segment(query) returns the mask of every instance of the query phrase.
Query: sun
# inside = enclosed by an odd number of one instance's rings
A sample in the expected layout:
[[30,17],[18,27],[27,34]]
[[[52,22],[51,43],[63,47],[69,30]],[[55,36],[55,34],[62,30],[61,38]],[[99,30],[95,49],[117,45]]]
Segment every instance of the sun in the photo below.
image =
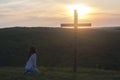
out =
[[77,11],[78,9],[78,14],[80,18],[86,18],[84,17],[88,15],[88,14],[92,12],[92,8],[83,4],[75,4],[77,5],[73,5],[69,7],[70,12],[73,16],[75,8]]

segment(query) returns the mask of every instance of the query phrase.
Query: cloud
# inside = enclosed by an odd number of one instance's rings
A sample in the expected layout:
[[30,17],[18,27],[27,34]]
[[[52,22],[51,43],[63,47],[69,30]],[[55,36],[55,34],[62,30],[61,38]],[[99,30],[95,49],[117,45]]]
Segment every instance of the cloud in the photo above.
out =
[[[12,26],[10,25],[16,26],[17,24],[17,26],[21,25],[30,26],[39,26],[37,25],[50,26],[50,25],[53,26],[58,25],[58,27],[60,23],[67,22],[72,22],[69,18],[70,16],[65,12],[67,12],[65,8],[63,7],[67,7],[65,6],[70,5],[75,3],[79,3],[82,1],[78,0],[76,2],[73,0],[69,1],[71,0],[64,0],[66,1],[60,0],[0,0],[0,25],[3,26]],[[102,19],[106,20],[110,19],[109,21],[113,19],[114,20],[120,20],[117,18],[120,18],[120,13],[116,12],[99,12],[95,13],[89,14],[94,17],[92,18],[91,18],[93,22],[98,20],[98,21],[102,21]]]

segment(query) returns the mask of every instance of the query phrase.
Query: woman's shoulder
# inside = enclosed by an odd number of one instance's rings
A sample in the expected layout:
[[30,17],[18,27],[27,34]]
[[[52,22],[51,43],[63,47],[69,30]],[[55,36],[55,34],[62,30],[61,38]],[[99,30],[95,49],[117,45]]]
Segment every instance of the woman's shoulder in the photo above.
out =
[[32,56],[36,56],[36,53],[33,53]]
[[36,53],[32,54],[30,58],[36,58],[36,54],[34,54]]

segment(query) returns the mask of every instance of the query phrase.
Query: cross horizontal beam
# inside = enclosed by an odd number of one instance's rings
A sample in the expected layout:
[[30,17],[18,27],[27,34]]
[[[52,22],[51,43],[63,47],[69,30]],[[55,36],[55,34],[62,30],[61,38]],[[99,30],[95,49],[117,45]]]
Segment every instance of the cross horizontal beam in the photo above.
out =
[[[65,24],[61,24],[61,27],[71,27],[75,25],[76,24],[67,23]],[[90,23],[82,23],[77,25],[78,26],[84,26],[82,27],[87,26],[92,26],[92,24]]]

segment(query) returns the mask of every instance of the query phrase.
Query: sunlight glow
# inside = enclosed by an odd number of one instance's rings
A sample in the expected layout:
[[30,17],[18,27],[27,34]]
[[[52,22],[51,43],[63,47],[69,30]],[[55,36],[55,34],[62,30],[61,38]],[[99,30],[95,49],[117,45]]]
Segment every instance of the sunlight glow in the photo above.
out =
[[80,5],[73,5],[69,7],[70,12],[73,16],[75,8],[77,11],[78,9],[78,14],[80,18],[85,18],[85,16],[86,16],[90,13],[92,12],[92,8],[83,4],[78,4]]

